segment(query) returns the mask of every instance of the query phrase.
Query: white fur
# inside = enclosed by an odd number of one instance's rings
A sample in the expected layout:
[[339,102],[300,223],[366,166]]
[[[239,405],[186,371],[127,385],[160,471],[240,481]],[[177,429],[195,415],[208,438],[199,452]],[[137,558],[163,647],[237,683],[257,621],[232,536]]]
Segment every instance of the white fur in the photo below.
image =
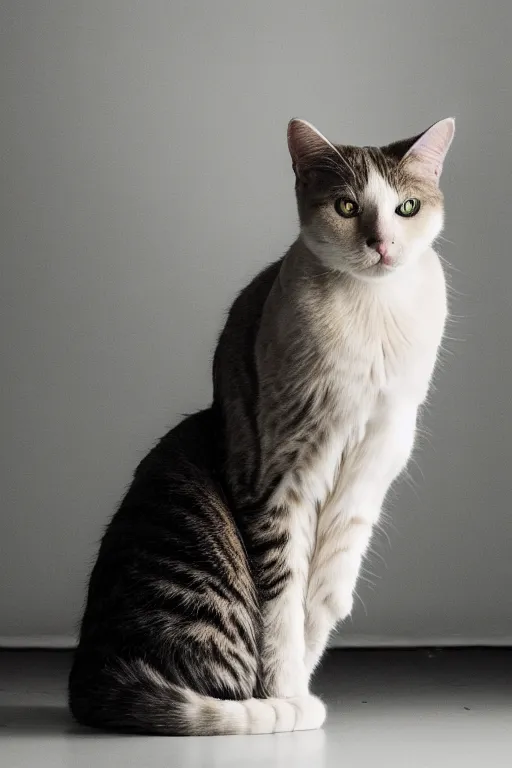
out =
[[[314,504],[305,504],[291,507],[288,511],[289,519],[289,540],[284,554],[286,561],[292,572],[292,577],[288,582],[279,597],[266,605],[263,614],[264,627],[262,656],[266,659],[266,674],[275,681],[274,695],[283,698],[306,695],[308,690],[308,677],[304,665],[306,650],[304,627],[306,619],[304,597],[306,593],[309,573],[309,565],[314,544],[316,527],[316,516]],[[283,483],[278,490],[278,495],[287,486]]]
[[315,696],[292,697],[287,700],[275,698],[259,699],[250,699],[243,701],[212,699],[189,690],[183,690],[189,702],[182,714],[184,722],[190,725],[192,734],[196,729],[198,734],[208,735],[213,711],[216,717],[215,733],[251,735],[310,730],[320,729],[325,719],[326,711],[322,702]]
[[[365,194],[366,204],[378,207],[380,225],[396,246],[401,267],[380,280],[369,282],[357,279],[342,281],[330,312],[338,317],[340,333],[325,353],[331,355],[336,378],[331,383],[339,390],[339,409],[333,414],[331,435],[316,463],[305,472],[296,486],[301,495],[301,504],[290,510],[291,520],[290,540],[287,560],[295,575],[278,600],[269,609],[266,623],[269,638],[266,649],[278,678],[277,694],[283,696],[304,695],[310,674],[319,660],[335,623],[350,613],[359,569],[387,491],[407,463],[414,444],[417,411],[427,394],[446,318],[446,296],[444,278],[439,259],[429,245],[418,252],[416,242],[404,253],[406,239],[401,229],[407,220],[395,221],[394,210],[401,200],[382,178],[373,173]],[[420,244],[428,243],[439,231],[443,215],[434,211]],[[285,500],[287,489],[294,481],[290,472],[276,491],[272,504]],[[355,385],[353,373],[363,374],[364,388]],[[326,260],[326,253],[316,254]]]

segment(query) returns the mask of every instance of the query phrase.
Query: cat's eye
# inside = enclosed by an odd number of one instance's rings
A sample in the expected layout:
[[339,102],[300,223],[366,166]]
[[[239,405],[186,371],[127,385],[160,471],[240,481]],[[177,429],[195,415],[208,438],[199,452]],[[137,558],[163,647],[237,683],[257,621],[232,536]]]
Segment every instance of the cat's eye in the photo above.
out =
[[403,217],[411,217],[417,214],[420,208],[421,203],[419,199],[415,198],[410,198],[405,201],[394,210],[399,215]]
[[339,198],[335,204],[336,211],[344,218],[351,218],[356,216],[360,213],[360,209],[357,203],[351,199],[347,199]]

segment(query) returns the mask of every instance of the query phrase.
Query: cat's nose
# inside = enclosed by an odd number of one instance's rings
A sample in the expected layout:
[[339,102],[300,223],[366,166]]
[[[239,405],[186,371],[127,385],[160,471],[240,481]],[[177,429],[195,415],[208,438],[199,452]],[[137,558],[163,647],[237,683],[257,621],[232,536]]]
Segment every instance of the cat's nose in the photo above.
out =
[[388,246],[385,242],[378,240],[375,238],[368,238],[366,242],[367,246],[371,248],[376,251],[379,255],[382,263],[387,264],[391,264],[393,260],[390,254]]

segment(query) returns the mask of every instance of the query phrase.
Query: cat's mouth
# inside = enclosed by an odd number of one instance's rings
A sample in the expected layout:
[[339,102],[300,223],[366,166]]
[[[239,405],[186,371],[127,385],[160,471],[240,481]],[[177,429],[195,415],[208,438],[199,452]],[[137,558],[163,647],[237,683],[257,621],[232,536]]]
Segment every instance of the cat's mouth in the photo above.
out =
[[370,263],[361,270],[360,274],[362,278],[373,279],[383,278],[395,271],[397,266],[397,261],[387,262],[378,257],[373,259],[371,263]]
[[379,269],[383,271],[389,271],[393,269],[396,264],[395,260],[389,261],[385,260],[377,254],[377,256],[365,269]]

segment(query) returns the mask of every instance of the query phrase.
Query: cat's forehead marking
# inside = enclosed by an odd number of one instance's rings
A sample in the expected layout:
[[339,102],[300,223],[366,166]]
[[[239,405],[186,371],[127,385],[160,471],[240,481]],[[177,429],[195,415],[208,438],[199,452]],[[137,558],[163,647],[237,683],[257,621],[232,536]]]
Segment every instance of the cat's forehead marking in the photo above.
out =
[[396,190],[382,174],[375,168],[370,167],[368,174],[367,182],[363,189],[363,195],[366,202],[378,207],[389,203],[392,207],[396,206],[398,199],[398,195]]
[[351,185],[362,195],[367,189],[371,195],[378,191],[382,194],[386,190],[396,190],[398,181],[397,174],[397,162],[392,158],[387,156],[380,148],[371,146],[357,147],[340,145],[336,149],[343,158],[346,167],[340,167],[340,174],[346,183]]

